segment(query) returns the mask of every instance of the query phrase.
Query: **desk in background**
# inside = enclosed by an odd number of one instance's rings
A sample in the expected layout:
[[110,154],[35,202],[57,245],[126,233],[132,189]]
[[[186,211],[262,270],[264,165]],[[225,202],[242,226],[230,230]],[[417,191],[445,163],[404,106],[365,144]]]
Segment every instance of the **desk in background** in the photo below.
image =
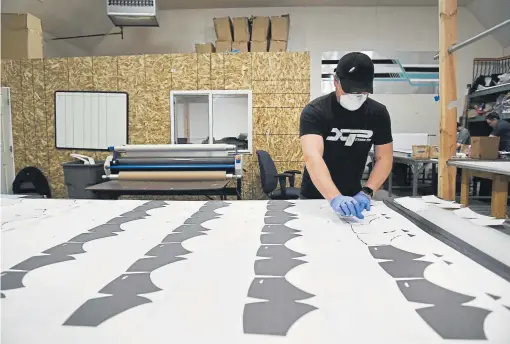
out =
[[462,169],[461,196],[461,204],[467,206],[469,202],[469,195],[470,177],[477,177],[492,180],[491,213],[491,215],[497,218],[506,218],[507,212],[508,186],[510,178],[510,161],[496,161],[460,160],[452,160],[454,159],[448,161],[448,165],[457,167]]

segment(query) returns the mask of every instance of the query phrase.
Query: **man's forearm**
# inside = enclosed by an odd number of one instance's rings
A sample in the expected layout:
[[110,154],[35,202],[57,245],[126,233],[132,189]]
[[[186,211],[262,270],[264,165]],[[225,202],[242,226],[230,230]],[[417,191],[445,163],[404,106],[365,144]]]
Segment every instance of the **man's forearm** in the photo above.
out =
[[386,158],[380,158],[376,160],[375,165],[372,171],[366,184],[368,187],[375,191],[381,187],[388,177],[392,169],[393,161],[393,157],[391,156]]
[[309,157],[305,159],[306,167],[315,186],[325,199],[329,201],[340,194],[339,190],[333,182],[327,166],[324,161],[322,157],[317,156],[315,157]]

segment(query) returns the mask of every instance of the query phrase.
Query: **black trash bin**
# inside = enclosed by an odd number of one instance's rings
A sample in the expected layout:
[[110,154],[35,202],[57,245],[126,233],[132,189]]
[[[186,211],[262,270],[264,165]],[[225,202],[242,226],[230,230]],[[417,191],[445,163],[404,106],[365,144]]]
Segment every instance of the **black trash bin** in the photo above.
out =
[[100,161],[93,164],[85,164],[78,160],[77,161],[69,162],[62,164],[64,172],[64,181],[67,187],[68,197],[72,199],[91,199],[96,198],[94,192],[86,189],[88,187],[100,183],[102,180],[102,176],[104,173],[104,161]]

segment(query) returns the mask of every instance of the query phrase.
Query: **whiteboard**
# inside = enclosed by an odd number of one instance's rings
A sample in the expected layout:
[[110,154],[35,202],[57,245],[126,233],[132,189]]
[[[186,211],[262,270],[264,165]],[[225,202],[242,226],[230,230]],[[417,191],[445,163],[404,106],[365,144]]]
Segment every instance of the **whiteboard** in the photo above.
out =
[[66,92],[56,91],[55,96],[55,104],[56,148],[81,149],[106,150],[110,146],[128,144],[128,94],[117,92]]

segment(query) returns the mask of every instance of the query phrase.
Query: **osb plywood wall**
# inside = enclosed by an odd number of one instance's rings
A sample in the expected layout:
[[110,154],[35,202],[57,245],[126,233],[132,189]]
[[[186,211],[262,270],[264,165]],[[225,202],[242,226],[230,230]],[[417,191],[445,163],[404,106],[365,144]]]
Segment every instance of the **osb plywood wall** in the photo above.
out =
[[303,168],[302,157],[299,141],[299,118],[301,110],[309,101],[310,90],[309,53],[244,53],[239,54],[179,54],[65,58],[24,61],[2,60],[2,85],[11,89],[12,114],[15,166],[17,171],[26,166],[35,166],[41,169],[49,179],[54,197],[66,197],[66,191],[61,164],[70,160],[69,153],[74,152],[90,155],[97,159],[104,159],[108,153],[102,152],[60,150],[55,149],[54,92],[69,90],[121,91],[129,92],[129,142],[133,144],[170,144],[170,123],[169,90],[253,90],[253,156],[245,156],[247,172],[244,181],[244,199],[258,199],[263,197],[255,151],[259,149],[268,151],[276,162],[279,171]]

